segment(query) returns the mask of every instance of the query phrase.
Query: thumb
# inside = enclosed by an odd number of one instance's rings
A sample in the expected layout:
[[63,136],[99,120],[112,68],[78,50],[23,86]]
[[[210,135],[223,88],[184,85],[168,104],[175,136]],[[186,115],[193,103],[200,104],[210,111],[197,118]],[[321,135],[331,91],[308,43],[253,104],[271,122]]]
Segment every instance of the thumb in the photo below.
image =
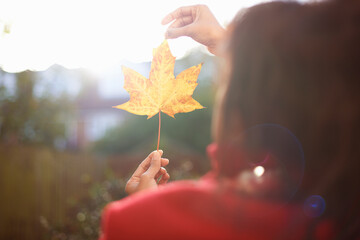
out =
[[147,171],[145,172],[148,176],[153,178],[159,172],[161,165],[161,156],[160,152],[156,151],[153,154],[152,153],[150,165]]
[[188,36],[189,31],[189,27],[188,25],[183,27],[177,28],[168,28],[165,34],[165,38],[170,39],[177,38],[183,36]]

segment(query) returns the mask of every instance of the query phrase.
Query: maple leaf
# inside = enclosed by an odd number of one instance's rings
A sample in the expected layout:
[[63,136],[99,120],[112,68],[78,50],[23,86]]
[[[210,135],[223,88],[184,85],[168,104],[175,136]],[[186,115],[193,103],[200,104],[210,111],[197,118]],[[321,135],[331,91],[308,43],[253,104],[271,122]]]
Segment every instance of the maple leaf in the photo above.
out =
[[173,72],[174,70],[175,58],[171,53],[166,39],[160,46],[153,51],[153,60],[151,66],[151,70],[148,79],[135,71],[122,65],[122,70],[124,74],[124,88],[130,93],[130,100],[123,104],[113,107],[115,108],[122,109],[134,114],[141,115],[147,115],[148,119],[160,112],[162,112],[174,118],[174,114],[182,112],[184,113],[203,108],[203,106],[191,97],[197,85],[197,78],[201,70],[202,64],[186,69],[175,77]]

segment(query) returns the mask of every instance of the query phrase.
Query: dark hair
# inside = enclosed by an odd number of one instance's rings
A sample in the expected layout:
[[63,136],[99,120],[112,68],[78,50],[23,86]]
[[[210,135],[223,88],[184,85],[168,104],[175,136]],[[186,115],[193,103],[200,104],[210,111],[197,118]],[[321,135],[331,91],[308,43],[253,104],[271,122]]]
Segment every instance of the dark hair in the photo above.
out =
[[263,123],[274,123],[284,126],[295,134],[303,146],[306,164],[303,182],[295,200],[301,200],[313,194],[319,194],[325,199],[327,206],[323,217],[335,220],[339,230],[338,235],[340,239],[357,237],[360,229],[360,191],[359,181],[360,159],[360,10],[360,1],[332,1],[309,4],[302,4],[291,2],[275,2],[258,5],[249,9],[236,18],[230,26],[231,36],[228,44],[230,63],[229,75],[225,84],[225,93],[219,109],[222,117],[222,126],[220,139],[226,139],[225,135],[232,131],[231,117],[236,111],[241,117],[241,124],[244,129]]

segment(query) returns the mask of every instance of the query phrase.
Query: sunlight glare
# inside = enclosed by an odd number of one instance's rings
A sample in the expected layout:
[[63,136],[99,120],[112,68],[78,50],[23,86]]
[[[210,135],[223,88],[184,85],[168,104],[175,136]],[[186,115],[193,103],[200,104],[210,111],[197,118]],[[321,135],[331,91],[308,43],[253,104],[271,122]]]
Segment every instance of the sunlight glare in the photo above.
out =
[[[0,67],[9,72],[19,72],[27,69],[34,70],[44,70],[54,64],[59,64],[69,68],[83,67],[100,71],[125,59],[133,62],[152,61],[152,49],[158,46],[163,41],[166,27],[160,24],[163,17],[179,7],[197,4],[204,4],[208,5],[221,24],[226,25],[242,7],[249,6],[260,2],[259,0],[235,1],[226,0],[222,1],[200,0],[196,1],[192,0],[184,1],[177,0],[169,1],[162,0],[157,2],[142,0],[125,1],[105,0],[56,0],[52,1],[44,0],[2,0],[0,11],[0,24],[10,24],[11,30],[9,34],[0,34]],[[187,37],[183,37],[175,40],[170,40],[169,44],[174,56],[180,58],[193,47],[199,47],[199,44]]]

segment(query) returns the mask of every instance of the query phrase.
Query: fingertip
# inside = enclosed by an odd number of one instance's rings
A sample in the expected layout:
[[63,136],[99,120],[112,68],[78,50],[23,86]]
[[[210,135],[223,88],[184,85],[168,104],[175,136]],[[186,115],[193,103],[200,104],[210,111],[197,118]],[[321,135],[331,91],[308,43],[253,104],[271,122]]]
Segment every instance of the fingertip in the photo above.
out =
[[160,184],[166,184],[170,178],[170,175],[166,172],[167,173],[163,174],[159,183]]
[[151,163],[155,162],[159,162],[161,165],[161,157],[160,152],[159,152],[155,150],[155,151],[152,152],[150,157]]
[[157,152],[156,152],[153,157],[153,159],[158,161],[159,160],[161,159],[161,155]]
[[167,31],[165,33],[165,37],[166,39],[170,39],[174,38],[173,30],[171,29],[167,29]]
[[156,157],[160,156],[161,157],[163,153],[163,151],[161,150],[154,150],[151,154],[153,157],[158,156]]
[[165,166],[169,164],[169,159],[165,158],[160,159],[163,160],[161,162],[163,167],[164,166]]
[[187,26],[183,27],[175,28],[168,28],[166,31],[165,35],[167,39],[173,39],[183,36],[187,36]]
[[170,38],[169,35],[168,31],[170,30],[167,30],[164,34],[165,39],[169,39]]
[[162,19],[161,24],[164,25],[165,25],[169,23],[168,16],[166,16]]

